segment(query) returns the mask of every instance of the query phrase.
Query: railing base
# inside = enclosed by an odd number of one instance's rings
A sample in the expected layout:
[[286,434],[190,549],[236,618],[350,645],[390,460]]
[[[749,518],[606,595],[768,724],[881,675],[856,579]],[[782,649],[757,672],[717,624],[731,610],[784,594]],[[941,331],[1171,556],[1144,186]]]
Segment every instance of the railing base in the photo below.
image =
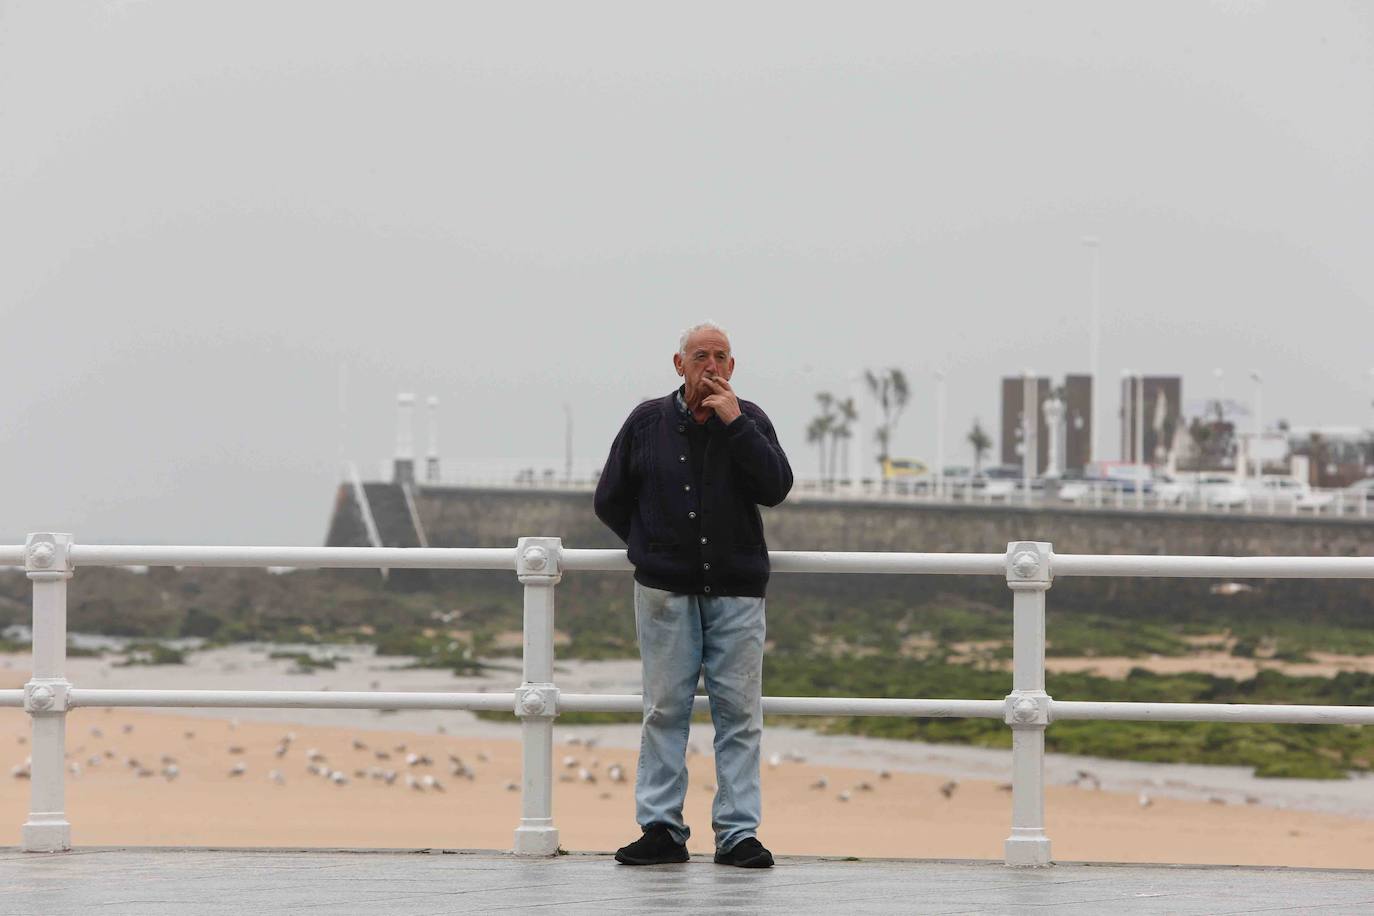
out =
[[52,813],[34,812],[22,827],[21,836],[21,848],[27,852],[52,852],[67,851],[71,849],[70,825],[62,812]]
[[526,823],[516,829],[513,852],[517,856],[540,857],[549,857],[557,854],[559,847],[559,832],[557,827]]
[[1044,867],[1052,864],[1050,841],[1041,828],[1013,828],[1013,833],[1005,842],[1005,865],[1017,867]]

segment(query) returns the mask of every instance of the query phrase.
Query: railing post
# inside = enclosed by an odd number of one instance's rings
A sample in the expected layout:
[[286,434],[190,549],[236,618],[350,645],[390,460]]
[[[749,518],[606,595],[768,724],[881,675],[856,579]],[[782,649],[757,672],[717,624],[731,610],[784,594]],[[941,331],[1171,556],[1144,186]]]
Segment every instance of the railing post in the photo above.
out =
[[528,537],[519,539],[517,550],[517,575],[524,588],[523,655],[523,682],[515,696],[515,714],[522,719],[523,762],[521,822],[515,832],[514,853],[519,856],[554,856],[559,849],[559,835],[552,818],[553,769],[552,764],[552,741],[553,719],[557,715],[558,691],[553,682],[553,657],[555,588],[561,578],[561,539],[554,537]]
[[63,533],[36,533],[28,535],[25,552],[25,567],[33,591],[32,648],[33,658],[31,679],[25,684],[24,707],[31,717],[31,798],[29,815],[21,830],[23,850],[36,853],[70,850],[70,825],[65,814],[65,721],[71,684],[65,679],[67,612],[67,580],[73,575],[68,553],[72,535]]
[[1044,735],[1051,718],[1051,699],[1045,690],[1045,615],[1046,593],[1052,582],[1052,544],[1041,542],[1015,542],[1008,544],[1006,577],[1013,594],[1014,632],[1013,657],[1013,690],[1005,699],[1004,719],[1013,731],[1013,808],[1012,831],[1005,843],[1005,864],[1012,866],[1043,866],[1051,863],[1050,842],[1044,830]]

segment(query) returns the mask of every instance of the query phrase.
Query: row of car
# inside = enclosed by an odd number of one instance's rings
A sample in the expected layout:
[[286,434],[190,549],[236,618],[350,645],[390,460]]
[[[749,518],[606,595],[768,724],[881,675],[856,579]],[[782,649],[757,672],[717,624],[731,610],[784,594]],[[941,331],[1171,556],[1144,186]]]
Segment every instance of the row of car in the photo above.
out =
[[[1052,500],[1088,505],[1117,501],[1119,497],[1149,496],[1149,504],[1224,510],[1243,508],[1259,511],[1374,511],[1374,478],[1366,478],[1340,490],[1319,490],[1290,475],[1274,474],[1243,478],[1227,472],[1159,473],[1141,465],[1114,465],[1093,472],[1069,471],[1056,478],[1033,477],[1030,482],[1032,500]],[[1009,500],[1022,494],[1024,481],[1022,468],[1012,465],[995,465],[977,471],[964,467],[946,467],[943,486],[946,493],[956,498],[965,497],[982,501]],[[894,495],[930,494],[936,485],[933,475],[924,472],[918,476],[892,477],[878,482],[882,492]]]
[[1274,474],[1245,477],[1223,472],[1200,472],[1179,475],[1156,474],[1149,477],[1111,477],[1064,480],[1057,489],[1058,499],[1078,503],[1096,500],[1105,491],[1114,495],[1117,491],[1134,494],[1137,488],[1150,495],[1152,504],[1219,509],[1237,508],[1322,511],[1341,509],[1359,511],[1374,501],[1374,478],[1365,479],[1340,490],[1331,489],[1319,490],[1290,475]]

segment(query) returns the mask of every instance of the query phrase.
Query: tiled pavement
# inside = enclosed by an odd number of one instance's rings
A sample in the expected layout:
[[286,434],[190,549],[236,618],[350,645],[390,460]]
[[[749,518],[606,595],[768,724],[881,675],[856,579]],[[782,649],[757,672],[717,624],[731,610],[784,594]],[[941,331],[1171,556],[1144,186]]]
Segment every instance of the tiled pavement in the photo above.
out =
[[743,870],[714,865],[700,856],[689,864],[638,868],[619,866],[607,855],[575,854],[533,862],[494,852],[156,849],[157,848],[83,848],[64,854],[27,854],[12,848],[0,850],[0,913],[30,916],[148,916],[310,914],[386,914],[523,913],[596,914],[682,912],[718,914],[881,914],[1040,913],[1098,914],[1361,913],[1374,912],[1374,871],[1066,863],[1034,870],[1010,869],[997,862],[784,858],[771,870]]

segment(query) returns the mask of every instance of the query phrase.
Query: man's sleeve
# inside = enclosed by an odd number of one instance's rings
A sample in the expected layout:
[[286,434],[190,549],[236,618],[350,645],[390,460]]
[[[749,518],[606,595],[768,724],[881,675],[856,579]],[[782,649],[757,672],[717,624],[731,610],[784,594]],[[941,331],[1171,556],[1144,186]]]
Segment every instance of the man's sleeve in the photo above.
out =
[[628,543],[630,535],[630,524],[637,490],[632,471],[632,455],[633,433],[631,422],[628,418],[611,445],[610,452],[597,483],[594,498],[594,507],[597,517],[623,541]]
[[756,503],[765,506],[776,506],[784,500],[793,485],[793,475],[789,463],[777,439],[773,426],[762,410],[755,407],[751,412],[743,414],[727,426],[727,442],[736,473]]

